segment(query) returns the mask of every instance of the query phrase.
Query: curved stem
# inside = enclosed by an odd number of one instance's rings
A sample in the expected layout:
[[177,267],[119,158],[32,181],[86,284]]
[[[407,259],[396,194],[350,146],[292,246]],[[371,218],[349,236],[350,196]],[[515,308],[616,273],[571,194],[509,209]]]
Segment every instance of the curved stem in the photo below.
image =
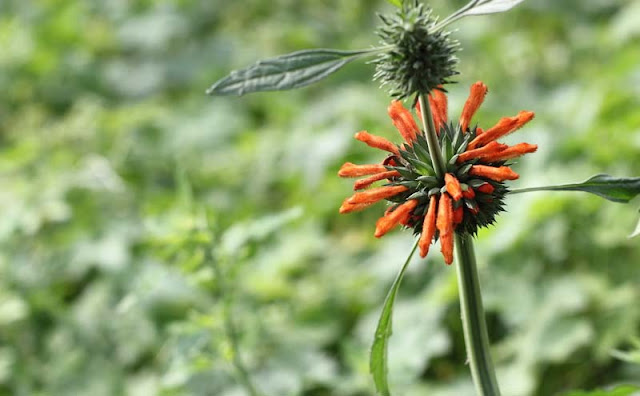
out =
[[443,178],[446,171],[446,164],[442,155],[439,144],[437,132],[436,131],[431,108],[424,94],[420,94],[418,98],[422,115],[422,122],[428,146],[429,152],[436,175],[439,178]]
[[458,262],[458,280],[462,319],[467,354],[471,372],[478,396],[499,396],[500,393],[489,349],[489,342],[480,289],[472,236],[466,233],[461,236],[456,234],[456,243]]

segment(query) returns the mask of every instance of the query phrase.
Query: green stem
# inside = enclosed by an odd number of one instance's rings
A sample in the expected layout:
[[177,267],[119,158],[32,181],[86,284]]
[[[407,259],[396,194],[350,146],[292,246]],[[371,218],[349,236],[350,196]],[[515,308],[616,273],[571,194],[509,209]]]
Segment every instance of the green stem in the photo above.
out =
[[424,94],[419,94],[419,101],[420,107],[422,114],[422,121],[428,146],[429,152],[436,175],[439,178],[443,178],[446,171],[446,164],[442,155],[439,144],[437,132],[436,131],[431,108]]
[[475,255],[472,236],[466,233],[461,236],[456,234],[456,243],[458,262],[458,280],[462,319],[467,354],[471,372],[478,396],[499,396],[500,393],[489,349],[489,343],[477,270]]
[[229,288],[225,280],[225,275],[216,260],[207,248],[207,260],[211,263],[221,294],[223,305],[223,319],[226,335],[230,345],[232,354],[232,361],[237,373],[238,379],[241,384],[250,396],[260,396],[261,394],[256,388],[251,380],[249,372],[244,363],[240,354],[239,335],[233,316],[233,301],[232,288]]

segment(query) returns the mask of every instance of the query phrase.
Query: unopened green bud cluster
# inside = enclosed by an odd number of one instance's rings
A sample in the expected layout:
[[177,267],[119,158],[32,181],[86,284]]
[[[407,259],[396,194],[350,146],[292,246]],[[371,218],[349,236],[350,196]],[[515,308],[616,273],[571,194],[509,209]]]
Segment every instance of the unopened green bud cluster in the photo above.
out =
[[450,39],[448,31],[434,31],[436,22],[431,16],[431,10],[415,0],[410,1],[394,14],[386,16],[380,14],[383,24],[377,32],[381,39],[383,45],[391,48],[378,56],[374,62],[376,66],[376,72],[373,79],[380,81],[382,85],[387,87],[391,95],[399,99],[403,99],[418,94],[427,94],[443,84],[450,83],[450,78],[458,74],[456,68],[458,60],[455,54],[458,50],[459,44],[456,40]]

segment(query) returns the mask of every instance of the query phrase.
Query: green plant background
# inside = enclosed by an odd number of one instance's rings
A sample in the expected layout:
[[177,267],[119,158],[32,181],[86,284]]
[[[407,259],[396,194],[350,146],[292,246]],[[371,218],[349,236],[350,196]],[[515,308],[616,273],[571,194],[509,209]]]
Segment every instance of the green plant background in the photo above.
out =
[[[373,385],[367,370],[368,349],[385,292],[413,242],[409,232],[395,232],[377,241],[371,234],[382,207],[342,217],[336,211],[352,184],[335,176],[342,162],[380,161],[380,154],[351,138],[361,128],[399,141],[385,113],[389,98],[370,81],[373,66],[358,61],[319,85],[293,92],[260,94],[241,98],[209,98],[203,92],[214,80],[257,59],[309,47],[366,48],[375,43],[376,12],[392,9],[383,1],[242,0],[237,2],[184,0],[136,1],[2,0],[0,8],[0,395],[247,395],[243,369],[263,395],[373,395]],[[640,361],[633,345],[640,332],[640,256],[639,239],[626,239],[638,221],[638,201],[624,206],[575,192],[512,196],[496,227],[481,233],[477,249],[493,350],[505,396],[546,395],[640,382]],[[462,46],[460,83],[451,87],[451,114],[458,115],[471,83],[482,79],[492,90],[476,119],[484,127],[523,108],[537,112],[536,120],[507,141],[539,143],[540,151],[519,162],[517,187],[580,181],[598,172],[638,177],[640,167],[640,0],[530,0],[509,13],[463,20],[455,25]],[[437,253],[413,262],[397,302],[390,351],[390,382],[399,395],[473,395],[460,326],[454,267],[446,267]],[[463,2],[432,1],[437,14],[447,15]]]

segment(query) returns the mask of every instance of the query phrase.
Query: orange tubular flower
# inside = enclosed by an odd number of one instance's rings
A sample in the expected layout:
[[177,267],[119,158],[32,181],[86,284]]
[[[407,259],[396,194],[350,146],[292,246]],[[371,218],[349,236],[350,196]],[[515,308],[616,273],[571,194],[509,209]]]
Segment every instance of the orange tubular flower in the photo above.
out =
[[423,222],[422,232],[419,243],[420,251],[420,255],[423,259],[428,253],[429,247],[435,235],[436,230],[437,198],[434,194],[430,199],[428,210]]
[[451,264],[453,260],[453,212],[451,199],[449,195],[445,193],[441,194],[438,206],[438,211],[436,225],[440,235],[441,251],[447,264]]
[[356,139],[363,142],[372,148],[376,148],[387,151],[396,155],[397,156],[399,155],[399,151],[397,146],[387,140],[383,138],[378,136],[372,135],[365,131],[362,131],[355,134]]
[[460,119],[459,123],[463,131],[467,131],[471,120],[473,116],[479,108],[483,102],[488,90],[487,86],[481,82],[477,82],[471,86],[470,95],[465,104]]
[[393,101],[389,107],[388,112],[394,125],[403,137],[406,143],[412,145],[413,141],[416,139],[417,135],[420,131],[411,113],[404,107],[400,101]]
[[[454,233],[475,234],[479,228],[493,224],[497,216],[503,209],[503,200],[508,191],[504,181],[516,179],[520,176],[509,167],[508,161],[537,150],[537,145],[522,143],[511,146],[497,142],[498,139],[518,129],[531,120],[534,116],[532,112],[522,111],[517,116],[503,118],[494,126],[486,130],[471,125],[471,121],[485,98],[487,88],[481,81],[472,85],[469,97],[465,103],[458,125],[449,123],[447,113],[447,97],[442,91],[436,90],[429,95],[429,103],[438,132],[438,144],[447,165],[445,175],[438,177],[432,168],[429,148],[424,134],[418,127],[410,111],[398,101],[393,101],[388,110],[393,123],[405,141],[398,146],[381,137],[375,136],[363,131],[356,134],[355,138],[371,147],[390,153],[380,164],[358,165],[347,162],[340,168],[339,177],[365,177],[355,182],[354,189],[361,190],[345,200],[340,208],[340,213],[347,213],[361,210],[383,200],[390,202],[390,206],[376,224],[375,236],[379,238],[400,224],[420,235],[418,244],[422,258],[426,256],[434,239],[439,239],[444,260],[448,264],[452,264]],[[379,181],[383,186],[369,188]],[[415,110],[420,114],[418,105]]]
[[448,172],[444,177],[446,189],[449,194],[456,201],[460,200],[463,196],[460,184],[457,178]]
[[403,204],[398,207],[393,211],[380,218],[377,222],[376,226],[375,235],[376,239],[381,237],[397,225],[401,223],[405,222],[417,205],[419,201],[413,200],[409,200]]

